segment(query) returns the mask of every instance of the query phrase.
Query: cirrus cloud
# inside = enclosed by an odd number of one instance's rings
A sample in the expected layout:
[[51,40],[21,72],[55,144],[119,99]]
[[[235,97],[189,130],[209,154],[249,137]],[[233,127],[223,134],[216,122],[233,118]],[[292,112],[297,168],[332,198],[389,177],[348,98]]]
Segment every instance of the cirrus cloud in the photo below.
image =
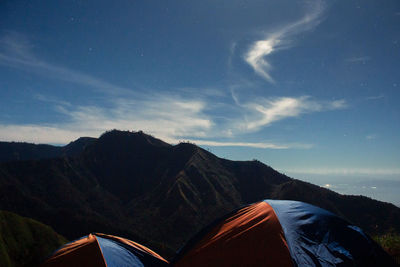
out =
[[[343,108],[345,104],[344,100],[329,102],[318,101],[306,96],[300,97],[288,97],[268,98],[257,102],[242,104],[236,98],[234,106],[224,101],[224,97],[230,97],[217,88],[211,88],[200,90],[193,88],[184,88],[169,91],[165,93],[151,91],[140,92],[131,88],[122,87],[91,75],[48,62],[35,54],[29,41],[24,35],[11,32],[0,38],[0,65],[21,70],[60,81],[77,84],[80,89],[90,88],[101,101],[97,103],[83,104],[77,105],[51,95],[43,95],[38,92],[34,92],[34,101],[41,101],[55,108],[55,112],[63,114],[64,120],[42,124],[27,123],[21,124],[0,123],[0,139],[6,141],[27,141],[37,143],[67,143],[81,136],[98,136],[105,131],[110,129],[133,130],[142,130],[163,139],[168,142],[175,143],[181,140],[193,141],[201,145],[216,146],[242,146],[274,149],[311,148],[312,144],[258,141],[250,142],[243,134],[260,130],[265,127],[275,122],[307,113]],[[284,31],[290,32],[290,28],[297,28],[293,25]],[[238,139],[238,135],[243,137],[245,141]],[[202,91],[194,95],[192,91]],[[298,25],[305,25],[303,21]],[[226,140],[216,141],[222,138]]]
[[244,128],[250,131],[258,130],[262,127],[268,126],[274,122],[292,117],[297,117],[303,114],[317,112],[346,108],[346,104],[345,100],[325,101],[319,101],[311,99],[309,96],[303,96],[299,97],[281,97],[264,99],[254,103],[248,103],[244,105],[252,112],[252,116],[247,121]]
[[267,59],[267,57],[276,51],[288,48],[292,46],[292,38],[298,34],[312,29],[318,25],[325,6],[321,1],[317,1],[310,4],[310,9],[301,19],[281,27],[267,34],[265,39],[258,40],[251,44],[250,49],[244,54],[244,60],[253,68],[255,72],[266,80],[271,83],[275,82],[270,73],[272,69],[272,65]]

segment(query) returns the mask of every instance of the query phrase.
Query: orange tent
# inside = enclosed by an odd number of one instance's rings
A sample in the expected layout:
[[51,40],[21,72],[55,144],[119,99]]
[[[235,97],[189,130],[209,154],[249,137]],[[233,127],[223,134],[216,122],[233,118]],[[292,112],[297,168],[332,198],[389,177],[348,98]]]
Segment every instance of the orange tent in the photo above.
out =
[[81,238],[65,245],[54,253],[42,266],[45,267],[87,267],[128,266],[167,266],[168,262],[159,255],[146,247],[127,239],[115,236],[97,233],[95,233]]
[[345,266],[396,266],[388,254],[359,228],[349,223],[343,219],[328,211],[303,202],[282,200],[265,200],[241,208],[223,217],[207,227],[188,242],[178,254],[172,262],[174,266],[183,267],[218,266]]

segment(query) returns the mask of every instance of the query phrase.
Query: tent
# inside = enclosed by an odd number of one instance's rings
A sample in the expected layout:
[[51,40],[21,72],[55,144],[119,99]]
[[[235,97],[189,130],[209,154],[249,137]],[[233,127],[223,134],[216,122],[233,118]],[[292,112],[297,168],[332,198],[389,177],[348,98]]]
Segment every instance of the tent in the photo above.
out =
[[168,262],[160,256],[151,250],[139,244],[127,239],[115,236],[96,233],[81,238],[65,245],[54,253],[42,266],[45,267],[53,267],[57,266],[64,267],[80,267],[95,267],[134,266],[168,266]]
[[173,265],[180,267],[211,266],[396,266],[391,258],[372,240],[362,230],[330,212],[306,203],[295,201],[273,200],[266,200],[243,207],[225,216],[203,230],[190,240],[177,255],[173,261]]
[[196,235],[184,246],[170,263],[151,250],[139,244],[124,238],[97,233],[86,236],[67,244],[58,250],[44,263],[42,267],[87,266],[164,266],[171,265],[181,267],[212,266],[396,266],[388,254],[359,228],[328,211],[303,202],[279,200],[265,200],[241,208],[230,213],[205,228]]

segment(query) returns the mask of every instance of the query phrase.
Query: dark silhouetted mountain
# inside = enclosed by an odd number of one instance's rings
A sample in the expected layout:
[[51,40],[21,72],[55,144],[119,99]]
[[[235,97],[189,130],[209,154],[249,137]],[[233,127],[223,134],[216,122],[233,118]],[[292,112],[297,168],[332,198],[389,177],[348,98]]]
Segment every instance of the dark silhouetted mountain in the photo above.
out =
[[24,216],[32,217],[49,225],[69,239],[73,239],[91,232],[103,232],[127,237],[138,241],[160,252],[166,256],[171,255],[202,227],[228,212],[243,205],[267,198],[300,200],[313,204],[332,211],[364,229],[371,234],[384,233],[390,230],[400,231],[400,209],[393,205],[359,196],[344,196],[324,188],[285,176],[259,161],[232,161],[219,158],[194,144],[182,143],[173,146],[141,132],[127,132],[113,130],[86,145],[78,156],[29,161],[13,161],[0,164],[0,208],[16,212]]
[[5,211],[0,211],[0,266],[5,267],[24,266],[29,267],[34,266],[38,266],[54,251],[60,246],[66,242],[65,238],[58,234],[50,227],[34,220],[29,218],[22,217],[13,213]]
[[96,138],[88,137],[81,137],[76,140],[72,142],[71,142],[67,145],[62,147],[61,152],[61,156],[68,156],[73,157],[79,155],[83,152],[85,148],[93,143],[97,140]]
[[18,160],[28,160],[49,158],[53,158],[61,156],[62,152],[62,148],[60,147],[48,145],[41,144],[39,145],[27,143],[13,142],[0,142],[0,162],[4,162]]
[[54,158],[66,156],[70,156],[72,157],[81,154],[85,147],[89,145],[94,142],[96,138],[85,137],[81,137],[65,146],[55,146],[44,144],[35,144],[20,142],[0,142],[0,162],[4,162],[20,160],[34,160]]

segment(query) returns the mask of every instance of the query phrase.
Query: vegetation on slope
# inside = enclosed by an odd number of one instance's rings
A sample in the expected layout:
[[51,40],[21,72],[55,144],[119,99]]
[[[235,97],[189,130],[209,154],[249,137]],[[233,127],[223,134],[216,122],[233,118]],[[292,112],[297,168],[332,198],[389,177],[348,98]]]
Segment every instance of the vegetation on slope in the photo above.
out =
[[382,246],[388,253],[394,257],[397,263],[400,263],[400,234],[393,232],[382,235],[375,235],[373,238],[376,242]]
[[37,266],[56,249],[66,242],[65,238],[58,234],[50,227],[32,219],[23,217],[7,211],[0,211],[0,266],[4,267],[23,266]]
[[104,134],[90,144],[75,142],[78,151],[83,151],[75,157],[63,157],[54,159],[23,161],[12,161],[0,163],[0,208],[33,218],[53,227],[57,232],[72,240],[92,232],[110,233],[132,239],[157,251],[164,256],[172,256],[194,233],[221,216],[241,206],[268,198],[298,200],[319,206],[335,213],[361,228],[371,235],[387,233],[392,228],[395,232],[400,233],[400,209],[394,205],[359,196],[344,196],[327,189],[288,177],[258,161],[233,161],[222,159],[192,144],[184,143],[173,146],[141,132],[130,132],[112,131]]

